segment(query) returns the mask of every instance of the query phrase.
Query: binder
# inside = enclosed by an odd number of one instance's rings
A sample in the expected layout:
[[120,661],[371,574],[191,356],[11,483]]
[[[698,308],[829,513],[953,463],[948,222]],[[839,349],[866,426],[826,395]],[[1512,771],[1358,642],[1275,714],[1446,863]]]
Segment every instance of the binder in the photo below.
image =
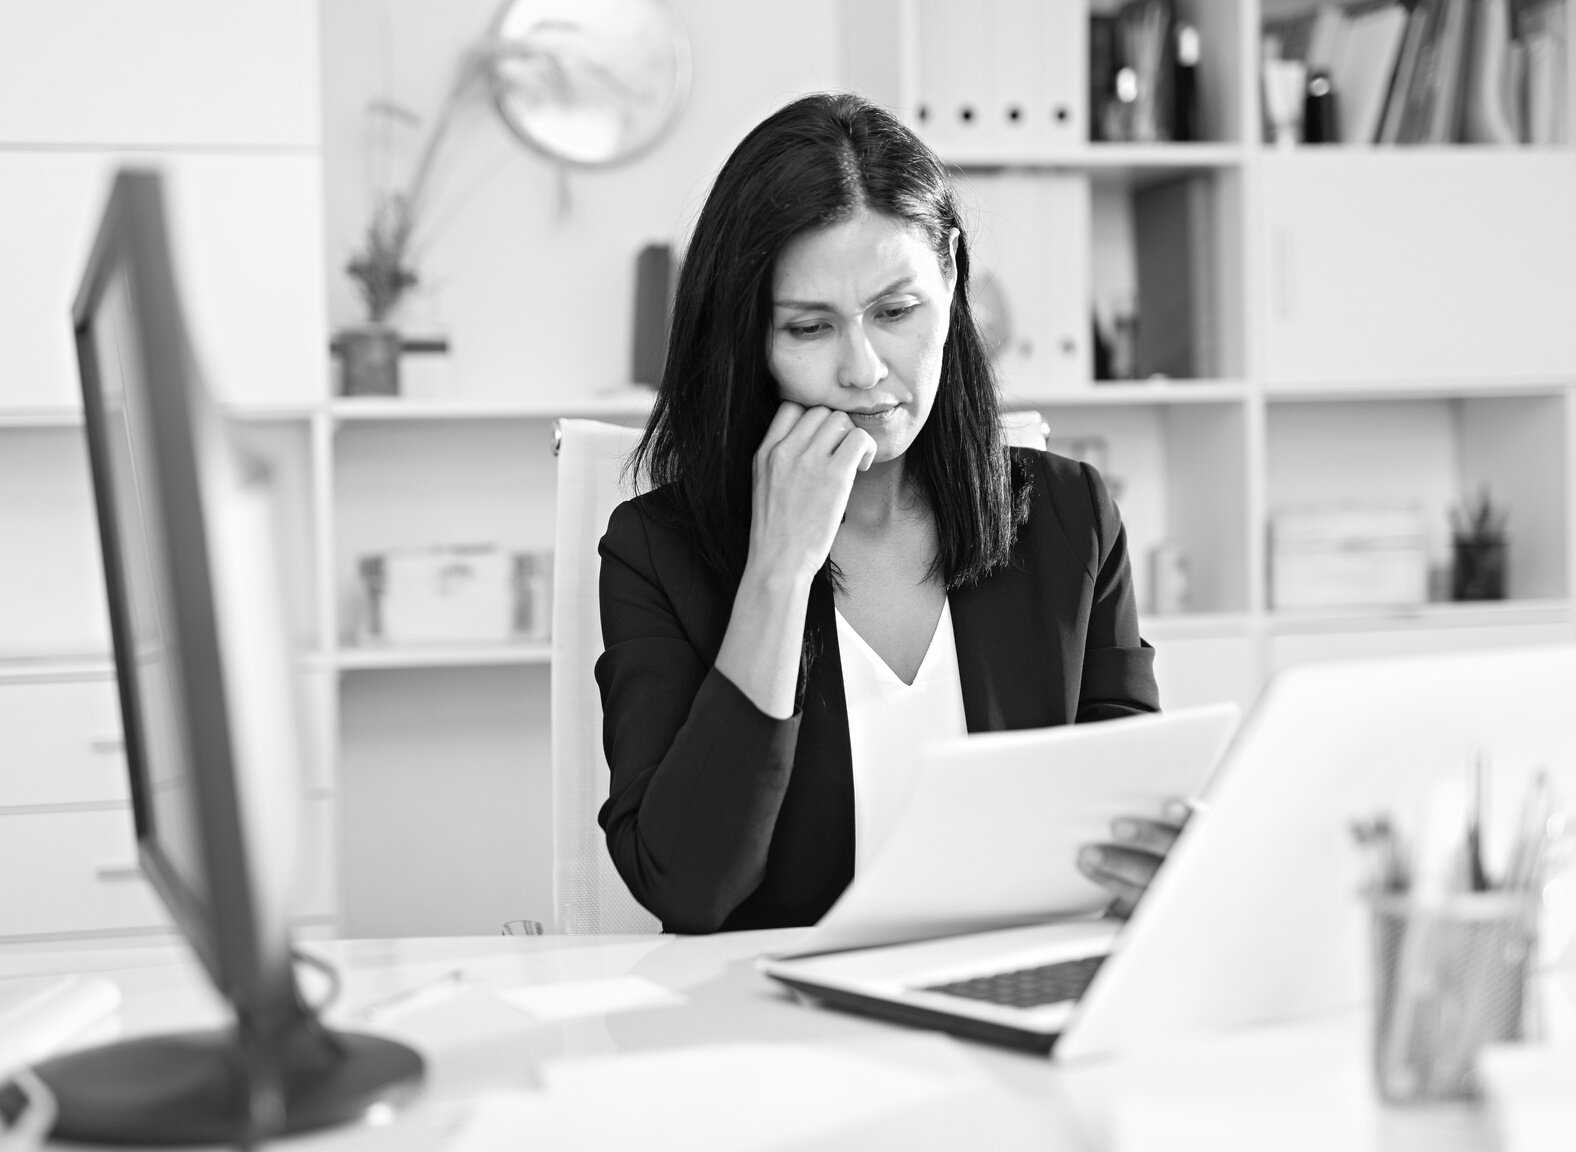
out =
[[1218,351],[1214,334],[1219,305],[1218,296],[1213,196],[1207,178],[1192,176],[1150,185],[1133,192],[1133,202],[1138,284],[1138,317],[1136,373],[1140,379],[1157,374],[1176,379],[1208,378],[1218,373]]
[[1408,22],[1407,14],[1399,4],[1389,6],[1349,18],[1331,71],[1336,95],[1340,142],[1353,144],[1371,144],[1377,138],[1385,101]]

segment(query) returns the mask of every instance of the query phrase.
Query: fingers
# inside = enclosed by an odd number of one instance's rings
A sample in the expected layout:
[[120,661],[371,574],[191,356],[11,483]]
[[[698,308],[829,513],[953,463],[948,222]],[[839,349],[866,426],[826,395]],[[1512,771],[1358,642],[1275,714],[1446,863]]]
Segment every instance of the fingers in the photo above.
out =
[[1088,845],[1081,849],[1077,858],[1078,867],[1083,874],[1112,893],[1114,900],[1112,910],[1113,914],[1126,916],[1143,895],[1162,862],[1162,857],[1143,851],[1108,845]]
[[794,428],[806,411],[802,406],[790,401],[783,401],[774,415],[760,446],[760,452],[768,451],[779,442]]
[[1169,852],[1181,830],[1180,825],[1166,822],[1138,817],[1123,817],[1111,821],[1112,836],[1119,845],[1162,857]]
[[855,427],[850,423],[850,430],[842,439],[833,454],[835,460],[845,464],[852,459],[858,471],[866,471],[874,461],[877,448],[874,438],[862,429]]

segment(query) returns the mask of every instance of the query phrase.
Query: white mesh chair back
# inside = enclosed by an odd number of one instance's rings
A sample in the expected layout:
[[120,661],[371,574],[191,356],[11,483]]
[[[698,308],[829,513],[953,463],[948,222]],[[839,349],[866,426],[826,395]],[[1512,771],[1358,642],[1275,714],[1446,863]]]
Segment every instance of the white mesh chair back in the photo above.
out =
[[642,430],[590,420],[567,418],[556,423],[557,480],[550,682],[551,749],[553,792],[553,902],[557,931],[576,934],[657,932],[661,924],[632,897],[613,866],[596,816],[609,791],[609,769],[603,749],[601,703],[593,668],[603,650],[598,591],[600,563],[597,548],[614,507],[636,492],[622,485],[624,460],[638,442]]
[[1017,411],[1002,413],[1002,422],[1007,441],[1010,445],[1045,450],[1048,442],[1048,427],[1038,411]]

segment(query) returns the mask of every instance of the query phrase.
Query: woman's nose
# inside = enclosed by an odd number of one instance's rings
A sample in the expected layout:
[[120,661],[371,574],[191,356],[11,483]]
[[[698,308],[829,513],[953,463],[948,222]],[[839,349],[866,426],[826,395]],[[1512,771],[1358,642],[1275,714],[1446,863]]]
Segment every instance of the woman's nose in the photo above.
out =
[[846,327],[841,343],[841,354],[838,366],[838,384],[843,387],[867,389],[873,387],[884,379],[888,372],[887,366],[862,325],[857,324]]

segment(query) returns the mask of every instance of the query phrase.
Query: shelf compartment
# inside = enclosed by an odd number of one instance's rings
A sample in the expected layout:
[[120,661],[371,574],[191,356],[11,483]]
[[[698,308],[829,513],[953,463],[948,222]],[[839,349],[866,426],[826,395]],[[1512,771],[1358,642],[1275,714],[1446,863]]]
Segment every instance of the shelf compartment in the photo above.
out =
[[1246,449],[1247,406],[1239,403],[1062,407],[1047,415],[1050,450],[1089,461],[1100,469],[1117,500],[1128,536],[1129,553],[1141,617],[1148,620],[1154,608],[1150,567],[1154,548],[1164,540],[1176,543],[1189,566],[1189,610],[1178,615],[1242,613],[1247,610],[1248,472]]
[[338,640],[347,647],[362,643],[365,632],[360,558],[401,548],[424,549],[442,545],[496,545],[508,552],[545,552],[551,549],[554,533],[556,474],[548,430],[536,422],[458,420],[415,424],[402,421],[349,424],[340,428],[336,439],[333,502],[337,530],[333,564]]
[[341,885],[345,936],[474,935],[497,932],[502,920],[519,915],[550,922],[552,902],[551,772],[546,668],[459,668],[344,678],[341,694],[342,762],[340,771]]
[[1512,601],[1558,600],[1570,595],[1570,449],[1566,442],[1569,400],[1564,393],[1545,394],[1338,402],[1281,402],[1266,407],[1266,510],[1271,516],[1280,508],[1387,506],[1412,506],[1422,511],[1433,601],[1447,597],[1450,550],[1448,508],[1486,483],[1497,501],[1510,508],[1508,594]]

